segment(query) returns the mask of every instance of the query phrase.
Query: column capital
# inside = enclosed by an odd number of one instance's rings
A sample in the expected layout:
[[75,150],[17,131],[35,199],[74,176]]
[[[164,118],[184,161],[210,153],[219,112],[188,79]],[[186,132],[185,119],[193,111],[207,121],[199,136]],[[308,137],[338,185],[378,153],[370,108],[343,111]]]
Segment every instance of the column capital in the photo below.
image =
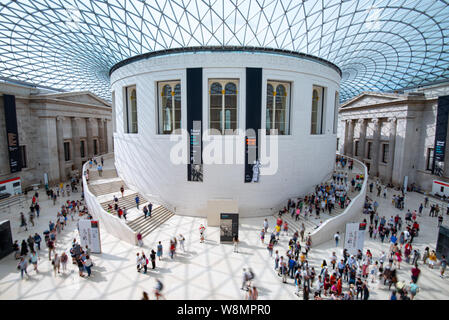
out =
[[64,116],[57,116],[56,119],[58,121],[62,121],[66,119]]
[[356,121],[361,124],[365,123],[365,119],[363,118],[359,119]]
[[72,117],[72,120],[75,121],[80,121],[84,118],[78,117]]
[[397,118],[395,117],[389,117],[388,120],[388,122],[393,123],[397,121]]
[[378,118],[372,118],[371,121],[375,126],[379,125],[380,121],[380,119]]
[[86,121],[92,123],[96,121],[96,118],[85,118]]
[[345,121],[347,122],[345,123],[352,124],[353,120],[351,119],[346,119]]

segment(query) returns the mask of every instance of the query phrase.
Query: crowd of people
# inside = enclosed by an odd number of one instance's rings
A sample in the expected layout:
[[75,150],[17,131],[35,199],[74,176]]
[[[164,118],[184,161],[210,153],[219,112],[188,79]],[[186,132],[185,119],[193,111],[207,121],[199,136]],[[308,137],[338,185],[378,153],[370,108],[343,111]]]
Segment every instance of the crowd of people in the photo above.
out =
[[[41,243],[44,242],[45,246],[48,250],[48,260],[51,262],[55,276],[61,273],[61,266],[63,274],[67,271],[68,255],[65,251],[58,248],[58,239],[67,224],[71,222],[75,223],[80,218],[92,219],[87,209],[82,200],[64,200],[54,219],[50,220],[48,224],[48,228],[41,233],[37,232],[31,234],[19,244],[18,240],[14,240],[13,247],[14,255],[15,259],[19,260],[17,267],[23,280],[25,274],[29,279],[28,269],[29,265],[33,264],[33,270],[36,274],[39,273],[38,265],[43,255]],[[72,263],[77,265],[80,277],[85,277],[84,272],[87,272],[87,277],[91,277],[91,270],[93,263],[90,254],[90,250],[87,246],[84,248],[74,239],[69,253],[72,258]],[[19,233],[28,231],[28,226],[35,228],[35,219],[39,219],[41,210],[39,202],[39,193],[37,190],[31,199],[31,203],[28,214],[28,224],[24,212],[20,212],[20,224]],[[46,191],[49,200],[52,199],[54,205],[59,197],[70,196],[70,191],[77,192],[76,179],[72,179],[75,184],[68,184],[64,193],[64,185],[60,183],[59,187],[49,188]]]

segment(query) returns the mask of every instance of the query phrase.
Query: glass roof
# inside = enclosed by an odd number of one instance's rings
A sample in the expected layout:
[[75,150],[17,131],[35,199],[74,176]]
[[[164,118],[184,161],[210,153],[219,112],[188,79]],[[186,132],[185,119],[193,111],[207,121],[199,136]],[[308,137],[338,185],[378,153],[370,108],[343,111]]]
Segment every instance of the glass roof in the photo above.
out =
[[109,70],[114,64],[133,56],[163,49],[199,46],[243,46],[275,48],[309,54],[328,60],[341,68],[343,76],[341,87],[341,101],[346,100],[363,91],[387,91],[429,84],[438,81],[449,80],[449,2],[444,0],[278,0],[81,0],[22,0],[14,1],[0,0],[0,79],[9,79],[67,90],[88,90],[110,101]]

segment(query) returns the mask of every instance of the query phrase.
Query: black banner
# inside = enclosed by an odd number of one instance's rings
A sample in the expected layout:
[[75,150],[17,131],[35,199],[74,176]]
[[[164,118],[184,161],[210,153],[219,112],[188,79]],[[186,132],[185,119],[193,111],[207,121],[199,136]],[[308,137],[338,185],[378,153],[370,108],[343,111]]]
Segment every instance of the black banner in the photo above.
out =
[[5,118],[5,122],[7,134],[7,140],[9,155],[10,165],[10,169],[11,173],[21,171],[21,158],[19,146],[19,140],[17,122],[16,107],[15,100],[15,96],[11,95],[3,95],[4,102]]
[[448,228],[444,226],[440,226],[439,228],[439,232],[437,241],[436,250],[436,254],[438,259],[441,259],[441,255],[445,255],[447,259],[449,256],[449,228]]
[[196,181],[203,182],[202,147],[202,68],[187,68],[187,87],[186,91],[187,95],[187,129],[190,135],[189,148],[189,160],[187,177],[188,181]]
[[435,173],[435,161],[443,162],[445,158],[446,140],[448,126],[449,106],[449,96],[443,96],[438,98],[438,104],[436,125],[435,132],[434,154],[432,168],[432,173]]
[[254,182],[258,181],[259,164],[256,164],[257,168],[253,170],[256,161],[259,159],[258,154],[258,147],[259,143],[258,134],[261,127],[262,94],[262,68],[246,68],[246,127],[247,133],[245,137],[245,183]]
[[234,240],[232,239],[236,236],[238,237],[238,220],[239,215],[234,213],[221,213],[220,216],[220,242],[229,242]]

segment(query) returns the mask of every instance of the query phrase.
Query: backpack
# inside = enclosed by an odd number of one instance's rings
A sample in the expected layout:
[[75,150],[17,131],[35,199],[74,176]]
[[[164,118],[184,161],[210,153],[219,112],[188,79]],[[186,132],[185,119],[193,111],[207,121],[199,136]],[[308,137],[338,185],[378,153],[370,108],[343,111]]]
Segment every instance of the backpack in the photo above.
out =
[[149,261],[147,257],[146,260],[146,264],[149,264]]
[[254,278],[254,274],[251,270],[249,273],[249,280],[255,279]]

